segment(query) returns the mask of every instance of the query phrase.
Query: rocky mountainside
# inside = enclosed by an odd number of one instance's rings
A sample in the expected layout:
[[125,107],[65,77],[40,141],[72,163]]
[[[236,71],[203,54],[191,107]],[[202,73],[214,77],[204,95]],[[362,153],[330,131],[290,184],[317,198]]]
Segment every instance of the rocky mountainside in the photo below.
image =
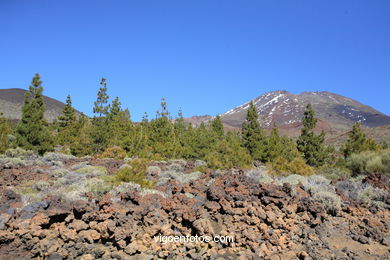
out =
[[[0,259],[195,259],[360,259],[389,259],[390,233],[389,227],[390,215],[390,182],[382,175],[370,175],[360,178],[331,182],[323,177],[315,175],[307,177],[295,175],[284,177],[270,177],[265,167],[250,169],[210,170],[198,171],[200,165],[206,166],[205,162],[180,160],[151,162],[147,170],[147,178],[157,183],[153,188],[142,188],[136,183],[124,183],[115,187],[107,186],[103,178],[115,173],[119,168],[128,167],[129,161],[100,159],[90,157],[78,158],[69,155],[50,153],[41,158],[29,153],[14,152],[0,158]],[[159,237],[199,236],[213,238],[224,236],[232,239],[204,242],[162,242]]]
[[[268,128],[274,126],[288,128],[287,126],[294,128],[299,126],[306,104],[311,103],[319,119],[319,127],[327,131],[336,131],[349,129],[354,122],[361,122],[362,126],[373,127],[390,125],[390,117],[368,106],[362,104],[352,99],[336,94],[324,91],[318,92],[305,92],[296,95],[285,91],[273,91],[260,96],[252,100],[258,111],[262,126]],[[250,101],[244,104],[225,112],[221,116],[224,123],[233,127],[240,127],[245,119],[246,114]]]
[[[18,120],[21,119],[21,112],[24,100],[24,97],[26,90],[17,88],[12,88],[10,89],[0,89],[0,112],[2,112],[4,117],[14,120]],[[55,99],[45,96],[44,95],[44,99],[46,107],[45,118],[50,122],[57,118],[60,115],[65,104]]]

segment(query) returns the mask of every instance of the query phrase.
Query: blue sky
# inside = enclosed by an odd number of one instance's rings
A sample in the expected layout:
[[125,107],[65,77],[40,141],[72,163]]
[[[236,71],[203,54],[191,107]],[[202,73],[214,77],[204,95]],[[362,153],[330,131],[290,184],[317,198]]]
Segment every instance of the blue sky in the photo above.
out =
[[41,73],[45,95],[64,101],[68,93],[72,95],[74,107],[92,116],[92,109],[101,77],[107,78],[110,98],[118,95],[124,107],[129,107],[133,120],[139,120],[145,111],[153,118],[163,96],[167,99],[169,109],[174,116],[181,106],[185,116],[222,113],[268,91],[285,90],[295,93],[326,90],[350,97],[390,115],[390,1],[297,0],[271,1],[190,0],[88,1],[64,1],[0,0],[0,88],[27,88],[35,72]]

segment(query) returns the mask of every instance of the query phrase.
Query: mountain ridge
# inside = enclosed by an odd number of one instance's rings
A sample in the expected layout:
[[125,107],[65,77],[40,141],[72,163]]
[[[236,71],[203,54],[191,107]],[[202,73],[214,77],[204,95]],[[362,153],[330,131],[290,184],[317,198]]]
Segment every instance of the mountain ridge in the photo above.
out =
[[[4,117],[8,119],[15,120],[20,120],[22,113],[22,108],[24,101],[24,97],[27,90],[19,88],[10,88],[6,89],[0,89],[0,112],[2,112]],[[60,101],[50,97],[44,95],[44,101],[46,106],[45,117],[49,122],[53,121],[61,115],[62,110],[65,105],[64,103]],[[78,111],[75,112],[79,113]]]

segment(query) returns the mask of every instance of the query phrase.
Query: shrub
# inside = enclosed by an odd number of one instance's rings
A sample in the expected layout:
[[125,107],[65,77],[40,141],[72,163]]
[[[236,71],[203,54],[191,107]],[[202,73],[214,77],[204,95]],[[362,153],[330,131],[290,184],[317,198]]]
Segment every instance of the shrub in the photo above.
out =
[[85,185],[89,192],[92,192],[96,197],[100,197],[111,190],[112,188],[112,184],[102,179],[96,178],[92,178],[88,180],[87,180],[85,184]]
[[87,165],[87,166],[80,168],[74,171],[77,173],[85,174],[87,176],[91,176],[93,177],[98,176],[102,176],[107,175],[107,170],[105,167],[101,166],[93,166]]
[[120,184],[123,182],[132,182],[138,184],[143,188],[150,188],[154,186],[154,183],[148,180],[147,181],[146,175],[147,167],[147,163],[145,160],[139,159],[135,159],[130,161],[128,163],[130,167],[124,167],[120,169],[112,176],[110,176],[109,181],[111,181],[115,186]]
[[334,180],[342,179],[343,180],[350,178],[351,174],[351,171],[348,169],[344,167],[342,167],[331,165],[325,165],[321,167],[317,169],[316,169],[315,173],[318,175],[320,175],[324,176],[329,179]]
[[335,185],[337,189],[343,193],[343,195],[353,201],[359,202],[365,204],[369,206],[373,206],[384,207],[385,205],[384,200],[385,202],[388,196],[389,196],[388,192],[382,189],[374,187],[367,183],[363,183],[361,177],[360,177],[349,179],[351,180],[337,182]]
[[3,167],[8,169],[15,168],[23,167],[28,165],[28,162],[22,159],[18,158],[10,158],[6,157],[4,158],[0,158],[0,163]]
[[331,192],[324,191],[320,191],[315,193],[312,195],[313,200],[322,204],[330,215],[335,215],[340,211],[341,207],[341,201],[340,197],[336,194]]
[[121,160],[125,158],[127,154],[126,155],[126,151],[122,148],[118,146],[114,146],[107,148],[100,156],[100,158],[110,158],[118,160]]
[[151,194],[156,194],[160,195],[165,198],[167,197],[167,194],[161,191],[155,190],[154,189],[142,188],[141,185],[135,183],[129,182],[127,183],[123,183],[119,185],[112,189],[109,193],[114,197],[121,193],[129,191],[134,191],[139,192],[141,196],[143,196]]
[[348,168],[352,171],[352,175],[355,176],[362,174],[376,173],[389,174],[390,172],[390,149],[379,151],[367,151],[357,154],[352,154],[348,159],[346,163],[347,168]]
[[8,157],[15,158],[24,158],[29,157],[35,154],[34,153],[34,152],[29,150],[25,150],[19,147],[14,149],[9,149],[5,151],[5,155]]
[[52,152],[48,152],[43,156],[42,160],[47,162],[58,161],[65,161],[73,159],[77,158],[76,157],[72,155],[68,154]]
[[296,158],[294,159],[290,162],[286,160],[286,159],[282,157],[278,157],[276,160],[269,165],[271,169],[271,173],[275,175],[280,175],[285,176],[291,174],[296,174],[306,176],[312,175],[314,172],[312,168],[308,165],[305,162],[302,158]]
[[285,177],[280,178],[277,182],[277,184],[282,185],[285,183],[287,183],[293,186],[294,186],[300,183],[304,185],[304,187],[307,183],[307,178],[301,175],[293,174],[290,175]]
[[340,210],[341,206],[341,199],[336,193],[334,186],[330,184],[330,180],[320,175],[313,175],[307,178],[307,182],[304,186],[306,190],[310,193],[314,201],[320,202],[325,208],[329,214],[336,215],[339,210]]
[[166,183],[169,180],[175,180],[181,183],[185,184],[200,178],[201,175],[203,175],[203,173],[198,171],[190,173],[186,173],[170,171],[166,171],[168,172],[162,172],[160,175],[161,178],[159,179],[158,184],[159,185]]
[[357,194],[357,198],[360,202],[365,204],[369,206],[373,206],[382,207],[385,205],[384,200],[385,202],[387,196],[389,196],[388,192],[382,189],[375,187],[371,185],[364,185],[364,188],[360,190]]
[[248,171],[245,173],[246,175],[247,176],[254,181],[260,183],[269,183],[273,181],[272,177],[269,176],[266,169],[262,168],[258,168],[256,169],[252,169]]

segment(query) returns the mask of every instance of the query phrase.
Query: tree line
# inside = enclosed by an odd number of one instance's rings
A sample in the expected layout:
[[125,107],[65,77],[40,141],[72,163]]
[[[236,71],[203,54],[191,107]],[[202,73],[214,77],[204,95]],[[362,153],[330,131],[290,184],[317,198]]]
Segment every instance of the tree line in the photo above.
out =
[[81,113],[76,113],[69,95],[60,117],[52,123],[48,123],[44,117],[45,108],[42,83],[40,75],[36,74],[33,78],[29,89],[26,93],[22,110],[22,118],[14,128],[0,115],[0,153],[11,147],[20,147],[28,150],[32,150],[41,155],[49,151],[53,151],[55,147],[61,147],[61,151],[78,156],[95,155],[104,155],[108,157],[137,157],[157,160],[170,159],[198,159],[205,160],[211,167],[220,168],[243,167],[251,167],[254,161],[271,164],[274,169],[296,171],[302,174],[310,174],[310,167],[320,167],[326,164],[334,163],[339,155],[346,159],[353,154],[368,150],[376,150],[381,147],[372,140],[367,138],[358,123],[354,125],[347,141],[337,152],[334,147],[325,145],[325,133],[315,134],[314,129],[317,123],[317,119],[311,105],[308,104],[303,116],[301,133],[296,141],[286,136],[281,136],[275,126],[269,134],[260,126],[256,109],[252,102],[249,106],[245,121],[240,132],[229,131],[225,132],[220,116],[216,116],[211,122],[195,127],[190,123],[185,123],[181,110],[174,119],[168,110],[166,101],[162,98],[160,108],[155,117],[150,120],[146,112],[141,122],[131,122],[129,109],[123,109],[118,96],[110,102],[107,87],[107,80],[102,78],[93,109],[94,115],[92,119]]

